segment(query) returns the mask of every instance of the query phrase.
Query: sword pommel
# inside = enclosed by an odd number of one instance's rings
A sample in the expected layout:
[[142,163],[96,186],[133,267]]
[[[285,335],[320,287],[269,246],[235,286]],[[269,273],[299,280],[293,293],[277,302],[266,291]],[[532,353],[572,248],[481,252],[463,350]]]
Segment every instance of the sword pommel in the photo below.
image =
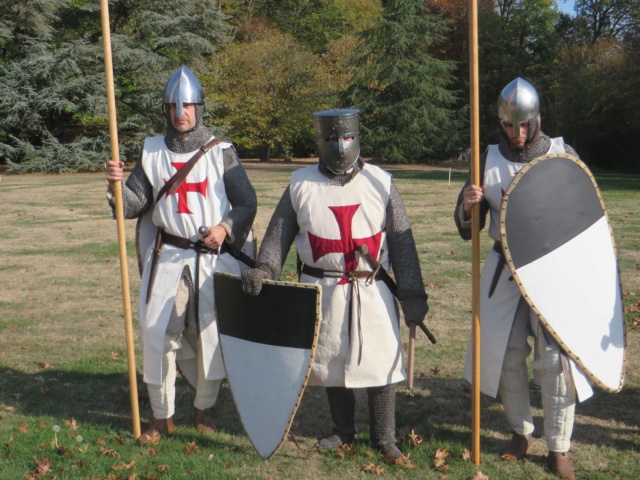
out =
[[202,236],[204,236],[208,235],[209,231],[208,227],[204,226],[200,226],[198,229],[198,233]]

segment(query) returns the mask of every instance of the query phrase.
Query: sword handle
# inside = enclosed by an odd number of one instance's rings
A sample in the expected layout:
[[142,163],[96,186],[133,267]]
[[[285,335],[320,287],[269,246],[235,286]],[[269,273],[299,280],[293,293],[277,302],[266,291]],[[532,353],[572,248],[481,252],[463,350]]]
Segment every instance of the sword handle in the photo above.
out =
[[209,232],[209,231],[208,227],[204,226],[200,226],[198,229],[198,233],[202,236],[207,236]]

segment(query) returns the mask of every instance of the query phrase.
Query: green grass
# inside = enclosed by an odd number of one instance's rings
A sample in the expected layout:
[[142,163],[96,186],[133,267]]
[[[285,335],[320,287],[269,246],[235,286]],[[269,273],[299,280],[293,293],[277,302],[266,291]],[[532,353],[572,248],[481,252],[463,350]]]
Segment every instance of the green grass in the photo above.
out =
[[[0,186],[0,202],[7,207],[0,211],[2,247],[0,260],[0,479],[91,480],[159,479],[330,480],[378,478],[467,480],[480,470],[492,479],[522,480],[554,478],[546,473],[540,392],[531,384],[536,432],[530,455],[523,462],[505,463],[497,457],[510,435],[500,402],[483,396],[481,408],[481,464],[477,467],[463,457],[471,442],[470,393],[461,375],[470,329],[470,244],[459,239],[452,218],[456,197],[467,176],[465,171],[449,168],[393,168],[392,172],[411,219],[430,302],[429,326],[439,341],[434,346],[421,336],[417,340],[413,396],[402,384],[397,389],[397,434],[403,451],[409,454],[415,469],[390,464],[369,447],[367,399],[358,391],[356,440],[353,451],[318,452],[313,448],[316,438],[330,432],[331,423],[324,389],[307,387],[292,429],[301,449],[289,438],[274,457],[265,460],[258,456],[244,432],[228,386],[224,385],[213,413],[220,431],[208,437],[193,428],[193,394],[183,379],[179,379],[176,418],[177,432],[154,448],[141,447],[133,440],[116,227],[106,208],[104,174],[3,176]],[[619,255],[628,329],[627,377],[624,389],[615,395],[601,392],[578,406],[572,453],[578,478],[601,479],[640,479],[640,387],[638,354],[640,323],[640,220],[637,213],[640,196],[640,177],[597,170],[596,175],[611,220]],[[251,164],[246,169],[258,193],[259,207],[256,230],[260,239],[296,165]],[[135,221],[126,221],[128,268],[134,325],[137,318],[139,281],[133,241]],[[135,325],[139,401],[143,430],[151,415],[141,372],[141,353]],[[282,279],[295,280],[295,249],[287,257]],[[437,450],[447,449],[446,471],[435,469],[433,460]],[[415,447],[408,442],[412,430],[424,440]],[[482,257],[492,246],[482,233]],[[379,476],[364,470],[371,464],[382,469]],[[38,474],[38,464],[51,470]]]

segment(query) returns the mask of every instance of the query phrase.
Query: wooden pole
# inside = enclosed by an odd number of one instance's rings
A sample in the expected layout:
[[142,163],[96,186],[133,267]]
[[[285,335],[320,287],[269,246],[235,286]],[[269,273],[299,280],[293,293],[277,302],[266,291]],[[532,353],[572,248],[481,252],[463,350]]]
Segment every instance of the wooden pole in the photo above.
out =
[[410,326],[409,341],[408,349],[407,386],[410,395],[413,395],[414,377],[414,367],[415,349],[416,329],[416,325],[412,323]]
[[[479,204],[475,204],[472,209],[472,364],[472,461],[475,465],[480,465],[480,313],[480,217]],[[469,51],[470,95],[471,183],[478,186],[480,182],[479,161],[479,79],[478,56],[478,19],[477,0],[469,0]]]
[[[128,363],[129,378],[134,440],[141,436],[138,398],[131,308],[125,232],[121,181],[111,182],[111,188],[114,193],[121,276]],[[104,54],[110,133],[111,157],[113,161],[119,162],[119,152],[113,75],[108,0],[100,0],[104,50]]]

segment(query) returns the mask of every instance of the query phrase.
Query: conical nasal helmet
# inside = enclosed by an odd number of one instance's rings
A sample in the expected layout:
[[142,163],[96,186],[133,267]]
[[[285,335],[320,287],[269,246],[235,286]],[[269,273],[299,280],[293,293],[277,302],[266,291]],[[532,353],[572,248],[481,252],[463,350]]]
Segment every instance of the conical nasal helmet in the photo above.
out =
[[518,77],[507,85],[502,91],[498,100],[498,114],[501,122],[508,122],[513,124],[514,136],[517,137],[520,135],[520,123],[527,121],[535,117],[539,114],[539,98],[536,89],[528,82],[522,78]]
[[359,110],[355,109],[333,109],[313,113],[313,121],[317,137],[320,161],[333,171],[337,173],[345,173],[357,160],[360,153]]
[[187,67],[183,65],[175,72],[168,82],[165,88],[163,100],[163,104],[168,104],[175,103],[176,107],[176,116],[179,118],[183,116],[183,106],[185,103],[190,104],[204,104],[204,94],[201,85],[196,77]]

